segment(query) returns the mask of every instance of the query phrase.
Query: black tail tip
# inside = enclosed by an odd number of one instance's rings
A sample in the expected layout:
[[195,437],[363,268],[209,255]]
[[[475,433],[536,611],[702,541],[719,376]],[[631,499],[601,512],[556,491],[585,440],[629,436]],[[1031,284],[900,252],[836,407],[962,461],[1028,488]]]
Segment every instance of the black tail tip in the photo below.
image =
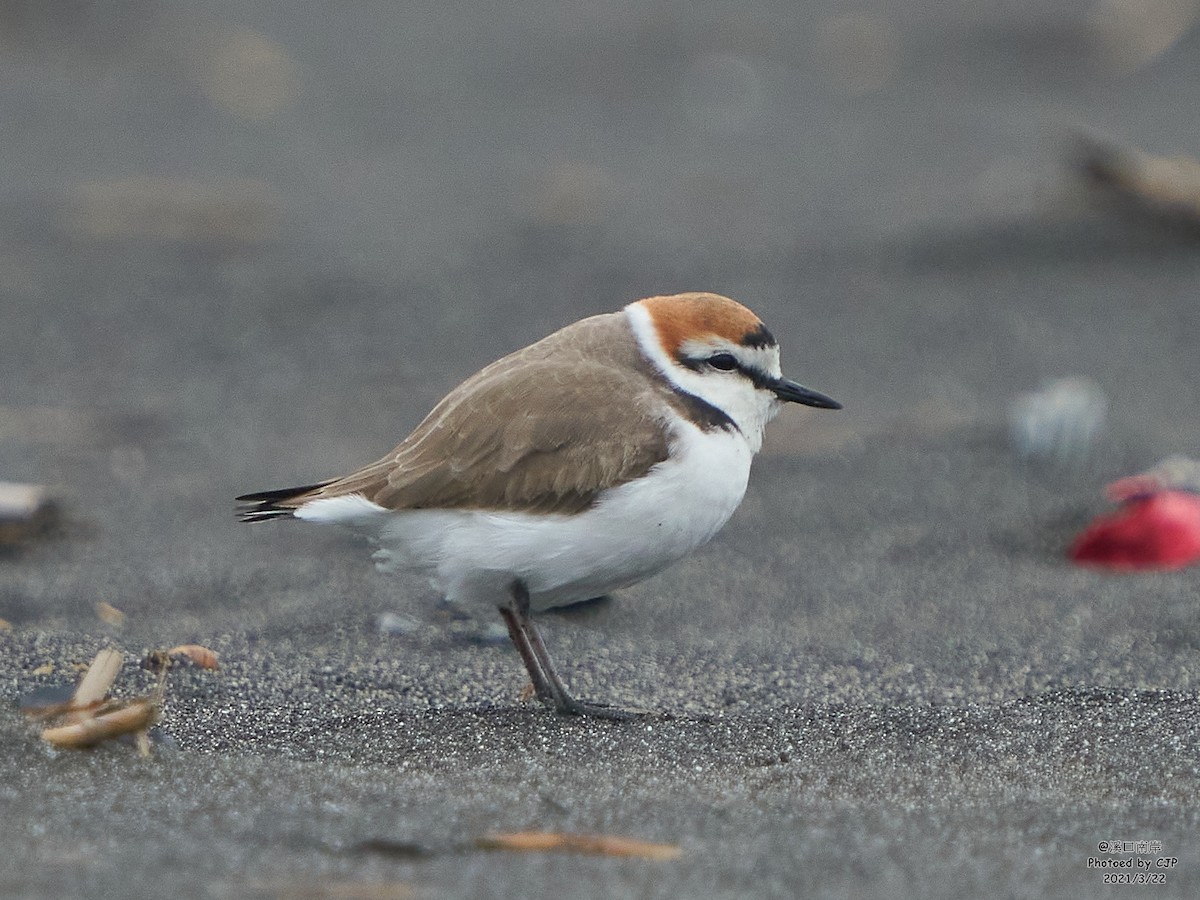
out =
[[236,509],[237,520],[244,523],[251,523],[281,518],[294,518],[294,511],[290,509],[249,507]]
[[299,487],[271,490],[244,494],[235,498],[238,504],[237,515],[239,521],[249,523],[281,518],[293,518],[297,505],[289,502],[324,486],[330,482],[322,482]]

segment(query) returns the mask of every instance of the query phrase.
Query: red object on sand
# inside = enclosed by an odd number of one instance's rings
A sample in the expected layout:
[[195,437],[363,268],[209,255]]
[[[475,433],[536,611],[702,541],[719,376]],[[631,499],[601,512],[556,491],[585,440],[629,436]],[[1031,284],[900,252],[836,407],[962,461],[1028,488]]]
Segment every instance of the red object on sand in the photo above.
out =
[[1098,517],[1075,540],[1069,555],[1077,563],[1124,570],[1178,569],[1200,560],[1200,494],[1182,490],[1161,490],[1150,494],[1133,495],[1114,513]]

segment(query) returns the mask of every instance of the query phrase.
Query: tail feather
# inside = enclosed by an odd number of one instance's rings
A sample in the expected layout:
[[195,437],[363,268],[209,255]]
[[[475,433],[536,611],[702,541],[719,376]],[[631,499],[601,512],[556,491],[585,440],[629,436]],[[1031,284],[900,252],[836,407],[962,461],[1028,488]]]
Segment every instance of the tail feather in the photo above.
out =
[[256,522],[279,518],[292,518],[296,509],[303,503],[301,499],[332,482],[324,481],[303,486],[249,493],[237,497],[238,506],[237,511],[239,520],[243,522]]

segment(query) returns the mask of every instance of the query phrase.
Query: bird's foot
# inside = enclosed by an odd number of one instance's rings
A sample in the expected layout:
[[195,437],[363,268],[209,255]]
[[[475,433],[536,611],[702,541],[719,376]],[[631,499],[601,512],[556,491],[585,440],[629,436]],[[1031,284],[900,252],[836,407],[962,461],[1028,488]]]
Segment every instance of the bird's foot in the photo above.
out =
[[543,701],[552,706],[559,715],[586,717],[619,721],[626,721],[641,717],[642,713],[606,704],[590,702],[579,700],[569,695],[565,695],[555,698],[548,698]]

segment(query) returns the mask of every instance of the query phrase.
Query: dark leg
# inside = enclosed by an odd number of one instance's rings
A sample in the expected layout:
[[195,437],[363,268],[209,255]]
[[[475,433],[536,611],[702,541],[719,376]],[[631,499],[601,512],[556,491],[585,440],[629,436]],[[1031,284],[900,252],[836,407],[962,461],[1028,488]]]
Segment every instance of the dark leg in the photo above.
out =
[[529,597],[527,588],[522,581],[516,580],[511,587],[512,596],[508,605],[500,608],[513,640],[529,673],[539,700],[553,704],[559,713],[564,714],[619,719],[632,718],[632,713],[603,705],[586,703],[575,699],[568,692],[549,656],[548,651],[535,624],[529,614]]
[[530,645],[528,638],[518,623],[517,615],[509,605],[499,606],[499,611],[506,624],[511,640],[518,651],[530,677],[537,699],[543,702],[551,702],[555,699],[553,692]]

